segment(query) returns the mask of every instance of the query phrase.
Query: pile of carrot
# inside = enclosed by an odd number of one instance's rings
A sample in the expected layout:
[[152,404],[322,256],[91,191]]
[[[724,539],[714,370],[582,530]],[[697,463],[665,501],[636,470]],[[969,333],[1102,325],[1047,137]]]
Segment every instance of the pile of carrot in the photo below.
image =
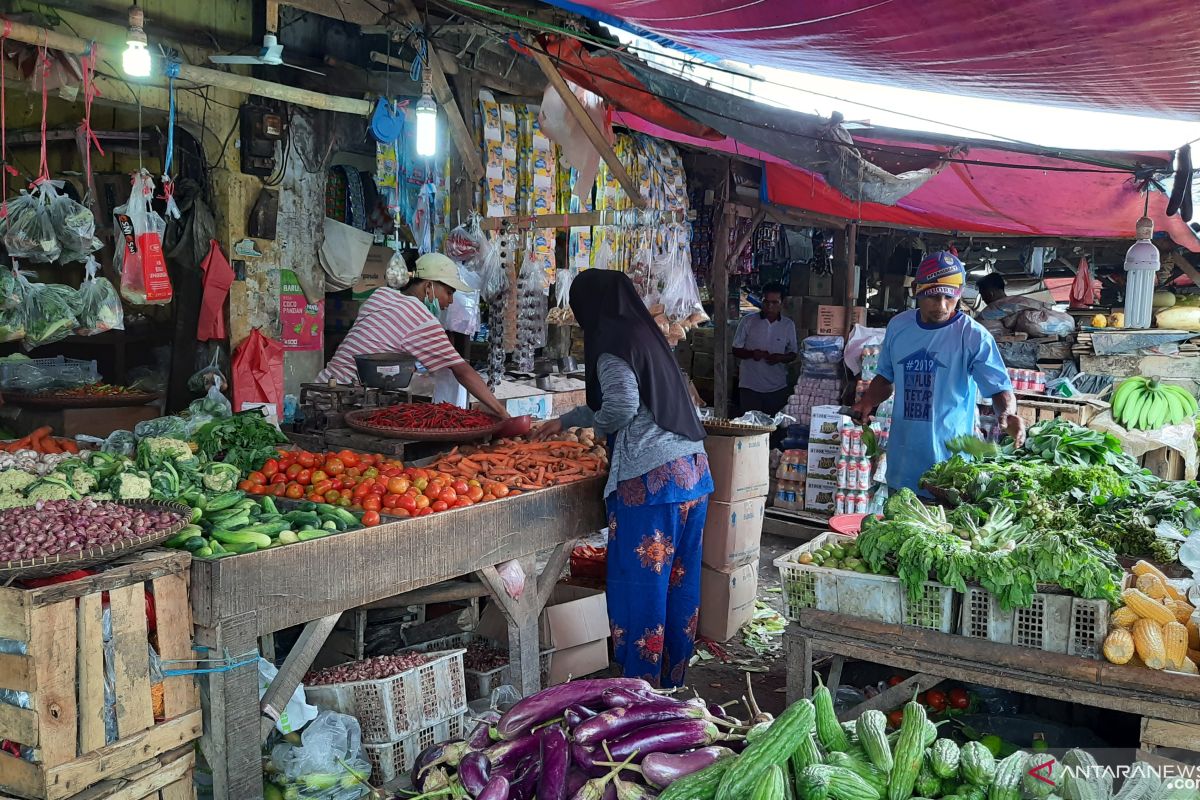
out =
[[43,454],[78,453],[79,449],[76,443],[71,439],[52,436],[52,427],[44,426],[19,439],[0,443],[0,451],[14,453],[23,450],[31,450]]
[[565,441],[540,441],[536,442],[503,440],[491,446],[472,451],[461,451],[457,448],[430,466],[434,470],[447,473],[466,480],[488,481],[505,484],[511,489],[526,491],[570,483],[603,473],[607,467],[607,459],[602,448],[595,448],[584,443]]

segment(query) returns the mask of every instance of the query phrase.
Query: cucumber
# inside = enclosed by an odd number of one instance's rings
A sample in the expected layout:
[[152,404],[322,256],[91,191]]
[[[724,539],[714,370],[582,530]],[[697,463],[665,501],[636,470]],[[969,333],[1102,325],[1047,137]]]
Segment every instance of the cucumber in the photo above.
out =
[[278,517],[279,513],[272,497],[268,495],[263,495],[260,499],[260,503],[262,510],[266,513]]
[[181,545],[182,548],[194,554],[206,546],[205,539],[201,536],[197,535],[191,537]]
[[265,548],[271,545],[271,538],[265,534],[247,531],[238,531],[214,530],[213,538],[227,546],[232,550],[234,546],[252,545],[256,548]]
[[206,545],[193,552],[193,556],[203,558],[211,558],[213,554],[212,548]]
[[299,542],[304,542],[324,537],[330,535],[330,531],[322,529],[306,529],[298,532],[297,536]]
[[300,540],[296,532],[291,530],[285,530],[280,533],[277,538],[277,541],[282,544],[293,544],[299,542]]

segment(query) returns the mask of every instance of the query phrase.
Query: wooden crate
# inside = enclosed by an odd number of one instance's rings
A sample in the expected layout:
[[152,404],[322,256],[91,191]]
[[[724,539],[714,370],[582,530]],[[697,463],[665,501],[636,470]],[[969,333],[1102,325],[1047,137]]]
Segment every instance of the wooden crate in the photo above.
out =
[[[118,776],[102,781],[67,799],[69,800],[196,800],[196,788],[194,775],[195,757],[194,745],[190,744],[130,767]],[[8,795],[0,794],[0,800],[23,800]]]
[[1146,453],[1139,459],[1139,463],[1158,477],[1167,480],[1183,480],[1185,476],[1184,464],[1183,459],[1179,452],[1170,448],[1162,447]]
[[1062,418],[1084,427],[1105,406],[1094,401],[1088,401],[1071,398],[1052,397],[1035,393],[1017,392],[1016,397],[1018,413],[1029,426],[1041,421]]
[[[123,775],[154,758],[194,741],[201,735],[202,725],[198,691],[191,676],[170,677],[163,682],[163,719],[156,722],[149,671],[147,591],[153,592],[156,622],[156,648],[164,662],[193,660],[191,613],[188,598],[189,554],[155,549],[85,578],[35,589],[0,588],[0,637],[24,643],[25,655],[0,654],[0,687],[28,693],[29,708],[0,704],[0,737],[33,749],[33,761],[0,752],[0,792],[38,800],[71,798],[94,785]],[[105,732],[103,612],[106,603],[110,612],[116,696],[117,741],[107,745]],[[121,794],[122,799],[141,800],[142,795]]]
[[1200,765],[1200,725],[1169,721],[1143,716],[1141,724],[1139,759],[1152,762],[1165,761],[1174,764]]

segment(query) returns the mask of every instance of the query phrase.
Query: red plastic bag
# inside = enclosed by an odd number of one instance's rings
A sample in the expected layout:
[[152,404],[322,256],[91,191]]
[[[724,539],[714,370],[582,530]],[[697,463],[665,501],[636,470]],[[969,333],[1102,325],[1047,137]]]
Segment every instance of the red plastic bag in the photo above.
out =
[[140,305],[157,305],[170,303],[173,293],[162,250],[162,234],[165,229],[165,221],[150,207],[154,194],[154,181],[147,171],[134,174],[129,202],[114,210],[115,229],[119,236],[113,262],[121,276],[120,289],[121,296],[130,303]]
[[240,411],[259,403],[274,404],[276,419],[282,419],[284,391],[283,381],[284,348],[282,343],[266,337],[257,328],[237,347],[232,360],[232,379],[235,411]]

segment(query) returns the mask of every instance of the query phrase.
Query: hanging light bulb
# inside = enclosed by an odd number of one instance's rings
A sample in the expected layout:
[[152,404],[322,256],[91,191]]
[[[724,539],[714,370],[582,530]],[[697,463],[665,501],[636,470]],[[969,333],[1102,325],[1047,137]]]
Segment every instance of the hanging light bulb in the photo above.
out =
[[1136,240],[1127,252],[1124,263],[1124,268],[1127,273],[1125,311],[1127,328],[1149,328],[1152,320],[1152,307],[1154,287],[1157,273],[1160,266],[1160,252],[1152,241],[1154,227],[1153,222],[1147,215],[1136,222]]
[[416,121],[416,151],[418,156],[425,157],[432,157],[436,155],[437,145],[437,106],[432,97],[431,81],[426,77],[423,86],[423,94],[416,104],[414,110]]
[[122,69],[125,74],[131,77],[141,78],[148,77],[151,71],[151,57],[147,47],[147,39],[144,29],[144,13],[135,0],[128,13],[128,27],[126,48],[122,56]]

